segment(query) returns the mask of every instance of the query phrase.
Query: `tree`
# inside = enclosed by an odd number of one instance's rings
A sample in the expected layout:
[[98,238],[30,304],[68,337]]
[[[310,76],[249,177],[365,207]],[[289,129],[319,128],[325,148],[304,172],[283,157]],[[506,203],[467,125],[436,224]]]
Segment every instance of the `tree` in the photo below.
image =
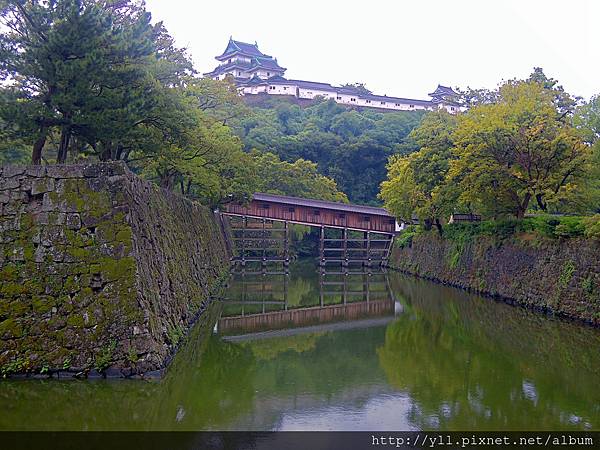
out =
[[300,159],[292,163],[280,160],[276,155],[269,153],[262,153],[254,150],[251,154],[254,161],[256,173],[257,187],[258,191],[268,193],[325,200],[330,201],[347,202],[348,198],[344,193],[339,191],[334,180],[318,173],[316,163]]
[[102,160],[126,158],[131,137],[139,137],[138,128],[144,126],[158,128],[162,125],[155,112],[164,90],[180,85],[183,74],[191,72],[191,64],[183,51],[176,49],[161,23],[153,25],[142,1],[81,0],[31,1],[9,0],[1,3],[0,18],[5,27],[0,36],[0,73],[6,84],[1,93],[0,115],[15,125],[15,131],[26,135],[32,143],[32,162],[39,165],[47,138],[55,131],[60,135],[57,154],[57,163],[66,163],[69,150],[96,153]]
[[583,140],[590,146],[592,155],[589,162],[588,174],[586,178],[588,183],[587,198],[587,203],[591,210],[595,212],[600,212],[600,95],[596,95],[587,102],[577,108],[574,118],[574,123],[576,127],[580,132]]
[[461,117],[456,131],[453,136],[455,142],[454,155],[448,175],[448,183],[457,186],[461,192],[459,201],[476,205],[477,209],[492,216],[511,214],[522,219],[533,199],[541,210],[547,211],[549,203],[562,196],[579,190],[589,152],[575,130],[565,119],[565,115],[556,99],[556,92],[535,81],[522,82],[508,82],[499,88],[499,99],[498,103],[474,107]]
[[416,142],[420,150],[407,156],[393,156],[388,165],[388,179],[381,184],[381,191],[379,195],[388,210],[405,221],[410,221],[415,214],[422,221],[427,229],[434,225],[442,233],[443,217],[448,214],[451,204],[445,184],[451,158],[453,145],[452,134],[456,126],[457,118],[444,110],[428,113],[420,125],[411,132],[411,136]]
[[419,124],[425,112],[390,112],[384,113],[370,110],[352,111],[331,99],[318,101],[306,107],[290,104],[289,99],[281,99],[277,101],[273,97],[266,108],[253,106],[248,115],[234,119],[231,123],[233,130],[243,139],[245,150],[256,149],[276,154],[283,160],[291,162],[301,159],[316,162],[319,173],[335,180],[340,190],[346,193],[354,203],[377,204],[378,185],[385,179],[387,159],[394,154],[406,154],[416,150],[417,146],[409,135],[411,130]]

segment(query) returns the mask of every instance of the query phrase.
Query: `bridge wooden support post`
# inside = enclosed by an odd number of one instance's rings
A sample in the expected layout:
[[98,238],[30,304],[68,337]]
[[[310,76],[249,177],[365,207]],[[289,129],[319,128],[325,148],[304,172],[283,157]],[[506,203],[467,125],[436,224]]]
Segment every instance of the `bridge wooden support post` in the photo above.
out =
[[248,220],[247,216],[243,216],[243,221],[241,233],[241,243],[242,241],[241,250],[241,267],[245,267],[246,263],[245,258],[245,240],[246,236],[245,231],[247,227],[247,220]]
[[380,262],[382,266],[386,264],[389,260],[393,247],[394,240],[394,236],[392,233],[389,238],[389,243],[388,241],[384,259]]
[[370,242],[371,237],[371,233],[367,231],[366,233],[365,231],[366,245],[366,264],[370,269],[372,260],[371,255],[371,240]]
[[285,221],[284,224],[284,256],[283,254],[284,262],[283,260],[284,267],[288,267],[290,262],[289,253],[290,236],[289,227],[289,222]]
[[323,307],[324,305],[324,291],[325,273],[325,269],[326,268],[322,267],[319,272],[319,282],[320,302],[320,306]]
[[261,265],[264,269],[265,268],[267,264],[266,251],[266,246],[267,248],[266,241],[266,219],[262,218],[262,258]]
[[343,243],[342,241],[343,249],[343,257],[342,266],[347,267],[348,267],[349,262],[348,261],[348,231],[345,227],[342,231],[342,235]]
[[325,247],[325,227],[321,226],[320,229],[320,250],[319,255],[320,253],[320,259],[319,263],[321,266],[325,266],[325,251],[324,253]]

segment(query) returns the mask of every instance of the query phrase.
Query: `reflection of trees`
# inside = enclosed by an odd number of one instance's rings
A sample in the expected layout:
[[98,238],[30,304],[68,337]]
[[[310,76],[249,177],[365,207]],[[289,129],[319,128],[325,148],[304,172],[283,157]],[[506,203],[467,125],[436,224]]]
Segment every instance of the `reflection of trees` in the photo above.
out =
[[247,342],[246,346],[251,349],[253,355],[260,360],[272,360],[281,353],[287,352],[301,353],[315,349],[317,339],[325,333],[312,333],[310,334],[305,334],[260,340]]
[[394,277],[395,289],[406,298],[413,312],[402,316],[387,328],[384,346],[378,349],[379,361],[392,385],[409,393],[416,403],[410,414],[417,425],[426,428],[461,429],[524,429],[581,428],[586,421],[596,427],[600,425],[600,412],[597,407],[600,397],[596,384],[600,373],[600,363],[597,352],[600,343],[598,332],[575,325],[553,321],[533,313],[473,296],[466,296],[463,292],[402,277]]
[[0,416],[0,430],[7,429],[92,430],[197,430],[224,427],[238,416],[248,414],[251,410],[255,393],[251,381],[254,377],[255,361],[251,351],[241,346],[224,342],[210,335],[213,323],[207,317],[205,322],[194,329],[188,342],[177,355],[164,379],[155,381],[124,380],[72,381],[63,382],[54,380],[38,382],[0,382],[0,402],[3,406]]
[[256,389],[274,396],[293,395],[297,393],[314,395],[329,398],[341,391],[360,391],[360,386],[384,383],[384,376],[378,363],[375,349],[383,343],[384,328],[377,328],[349,330],[320,334],[297,336],[302,344],[294,344],[299,347],[312,345],[314,338],[314,347],[305,349],[301,354],[291,351],[284,351],[283,346],[288,338],[278,338],[252,342],[245,344],[254,350],[255,346],[270,346],[283,349],[274,359],[262,359],[256,363],[260,368],[253,383]]

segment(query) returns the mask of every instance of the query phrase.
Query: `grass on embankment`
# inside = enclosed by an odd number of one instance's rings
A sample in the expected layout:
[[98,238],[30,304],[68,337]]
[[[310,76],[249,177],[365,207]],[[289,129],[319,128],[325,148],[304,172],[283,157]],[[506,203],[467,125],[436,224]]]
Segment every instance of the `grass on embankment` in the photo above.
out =
[[[544,215],[528,217],[520,220],[513,219],[489,220],[476,223],[456,223],[445,225],[443,229],[443,238],[453,241],[464,242],[479,236],[490,236],[504,239],[521,234],[536,234],[541,237],[553,239],[582,237],[600,240],[600,214],[592,216],[556,216]],[[425,232],[422,227],[413,225],[406,228],[396,239],[396,246],[403,248],[410,245],[414,236]]]

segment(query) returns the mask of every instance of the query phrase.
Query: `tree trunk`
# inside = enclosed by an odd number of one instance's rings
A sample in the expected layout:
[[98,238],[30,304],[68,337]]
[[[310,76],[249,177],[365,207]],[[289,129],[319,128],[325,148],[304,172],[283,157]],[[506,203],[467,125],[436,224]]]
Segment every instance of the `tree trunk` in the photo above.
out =
[[526,211],[528,207],[529,202],[532,196],[531,193],[526,193],[522,203],[520,204],[516,215],[517,219],[523,219]]
[[112,144],[110,143],[103,143],[101,146],[101,151],[99,155],[99,160],[105,162],[110,160],[112,151],[111,150]]
[[443,236],[443,228],[441,222],[439,218],[436,218],[434,222],[434,223],[439,234],[439,236]]
[[537,203],[541,210],[542,209],[545,213],[547,210],[547,204],[544,202],[542,194],[537,194],[536,197]]
[[47,138],[47,127],[42,127],[38,138],[33,145],[32,152],[32,165],[41,165],[42,152]]
[[65,164],[67,159],[69,145],[71,134],[71,130],[70,126],[64,125],[61,130],[61,136],[60,143],[57,156],[57,164]]

